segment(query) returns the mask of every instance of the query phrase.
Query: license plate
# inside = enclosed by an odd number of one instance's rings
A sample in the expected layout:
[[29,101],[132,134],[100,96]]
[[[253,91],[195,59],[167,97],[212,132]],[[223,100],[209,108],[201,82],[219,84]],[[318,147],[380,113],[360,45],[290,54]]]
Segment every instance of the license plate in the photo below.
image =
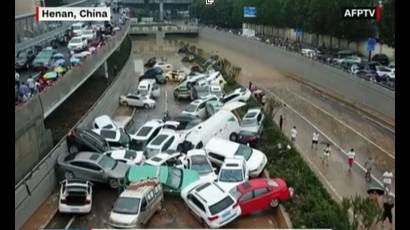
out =
[[71,211],[74,212],[79,212],[81,210],[78,208],[71,208]]
[[228,211],[222,214],[222,218],[224,218],[228,216],[229,216],[230,212],[231,211]]

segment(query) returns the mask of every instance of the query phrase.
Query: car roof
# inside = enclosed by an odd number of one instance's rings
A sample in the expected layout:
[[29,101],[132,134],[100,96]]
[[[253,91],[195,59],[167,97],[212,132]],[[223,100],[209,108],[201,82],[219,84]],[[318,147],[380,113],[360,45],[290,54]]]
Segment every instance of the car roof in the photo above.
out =
[[78,153],[77,153],[74,159],[74,161],[83,161],[92,162],[96,162],[100,159],[101,159],[103,155],[93,152],[80,152]]
[[223,191],[223,189],[219,187],[216,183],[212,182],[209,182],[199,186],[194,190],[196,195],[206,201],[207,206],[210,206],[218,202],[227,196],[227,193]]
[[[121,134],[120,130],[101,129],[93,129],[94,133],[95,132],[104,138],[109,140],[112,141],[118,141],[120,139],[121,135]],[[114,134],[115,132],[115,136],[113,137],[110,135]]]
[[255,178],[257,179],[252,179],[242,183],[237,186],[238,191],[242,193],[242,194],[247,192],[256,188],[259,188],[268,186],[267,179],[265,178]]
[[160,183],[158,179],[147,179],[145,180],[144,180],[132,183],[121,193],[120,197],[142,197],[149,192],[156,186],[160,184]]
[[98,117],[97,116],[94,120],[94,123],[102,124],[103,128],[104,127],[109,124],[114,126],[115,128],[115,125],[112,120],[108,115],[102,115]]
[[[128,152],[132,152],[136,154],[137,156],[138,154],[138,152],[134,150],[130,149],[118,149],[114,150],[111,150],[107,152],[111,152],[111,156],[115,156],[115,158],[124,158],[127,154]],[[140,154],[142,154],[141,151]]]
[[214,137],[210,139],[206,145],[205,148],[207,151],[208,152],[214,152],[223,153],[225,157],[229,157],[233,158],[233,157],[239,146],[239,144],[230,141],[215,137]]
[[151,146],[160,146],[166,142],[171,136],[172,138],[172,135],[167,133],[161,133],[157,135],[149,144]]

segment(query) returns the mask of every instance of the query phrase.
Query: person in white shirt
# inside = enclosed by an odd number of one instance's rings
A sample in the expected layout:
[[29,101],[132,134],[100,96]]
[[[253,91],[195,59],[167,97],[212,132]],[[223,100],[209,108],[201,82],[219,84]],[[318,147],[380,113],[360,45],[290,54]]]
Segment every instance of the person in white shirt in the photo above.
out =
[[386,193],[388,193],[391,189],[391,185],[393,177],[393,173],[390,171],[388,170],[384,172],[383,177],[383,182],[385,189]]
[[311,147],[313,150],[313,147],[316,151],[317,147],[319,138],[319,133],[315,131],[314,133],[313,131],[312,143]]
[[330,157],[331,151],[330,144],[327,144],[324,150],[322,160],[322,164],[323,166],[326,162],[326,166],[328,167],[328,162]]
[[31,75],[27,80],[27,84],[30,91],[30,95],[33,95],[35,91],[35,83]]
[[347,153],[348,159],[349,172],[350,171],[351,171],[352,166],[355,158],[355,153],[353,148]]
[[297,134],[296,126],[293,126],[292,130],[291,128],[291,142],[295,143]]

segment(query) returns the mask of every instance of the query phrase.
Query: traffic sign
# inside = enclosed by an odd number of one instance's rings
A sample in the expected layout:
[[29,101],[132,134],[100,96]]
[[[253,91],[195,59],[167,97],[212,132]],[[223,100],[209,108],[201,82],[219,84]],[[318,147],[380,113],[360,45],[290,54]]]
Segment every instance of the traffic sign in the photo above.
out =
[[374,51],[376,44],[376,40],[373,38],[369,38],[367,42],[367,47],[368,51]]

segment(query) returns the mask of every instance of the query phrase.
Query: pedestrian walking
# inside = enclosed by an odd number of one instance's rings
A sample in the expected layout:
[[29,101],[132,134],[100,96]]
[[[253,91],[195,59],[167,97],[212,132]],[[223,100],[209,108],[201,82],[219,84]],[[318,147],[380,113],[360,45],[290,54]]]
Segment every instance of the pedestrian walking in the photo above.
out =
[[317,150],[317,148],[319,137],[319,133],[315,131],[314,130],[312,138],[312,142],[311,149],[313,149]]
[[27,79],[27,83],[29,90],[29,91],[32,96],[35,92],[35,82],[32,76],[31,76]]
[[390,196],[384,201],[383,205],[383,209],[382,224],[383,230],[385,226],[384,223],[386,219],[388,219],[390,227],[390,229],[394,229],[392,227],[393,222],[392,213],[392,209],[394,206],[393,198]]
[[351,150],[347,153],[348,159],[348,163],[349,171],[350,173],[355,157],[355,153],[353,148],[351,148]]
[[19,89],[20,87],[20,76],[15,70],[15,84],[16,84]]
[[393,177],[393,173],[389,170],[386,170],[383,175],[383,180],[384,188],[387,195],[389,193],[391,189],[391,185]]
[[296,138],[297,134],[296,126],[293,126],[292,130],[291,128],[291,142],[294,143],[296,142]]
[[284,131],[282,130],[283,124],[283,117],[284,116],[280,115],[279,122],[279,126],[281,131]]
[[365,162],[364,166],[366,170],[365,179],[366,177],[367,182],[370,182],[371,180],[371,173],[374,162],[372,158],[370,157],[372,156],[369,156],[367,161]]
[[328,163],[330,156],[331,152],[331,148],[329,142],[324,149],[323,155],[322,158],[322,164],[323,166],[326,162],[326,167],[328,167]]
[[249,82],[249,90],[252,91],[252,86],[253,84],[250,80]]
[[19,90],[21,95],[23,99],[26,98],[26,99],[28,98],[29,90],[26,84],[24,82],[20,84],[20,88]]

